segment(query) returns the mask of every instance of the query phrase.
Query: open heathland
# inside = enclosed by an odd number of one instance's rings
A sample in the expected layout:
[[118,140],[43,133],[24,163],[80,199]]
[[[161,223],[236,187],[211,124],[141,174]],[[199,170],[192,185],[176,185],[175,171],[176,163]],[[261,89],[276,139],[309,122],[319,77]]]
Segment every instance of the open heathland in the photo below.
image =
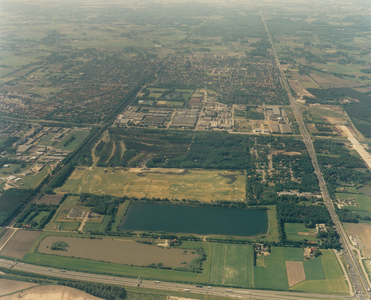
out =
[[63,194],[54,194],[50,195],[46,194],[45,195],[41,197],[41,198],[37,200],[37,204],[55,204],[55,205],[59,204],[61,200],[64,196]]
[[[95,239],[70,237],[48,236],[41,243],[38,250],[41,253],[51,254],[72,257],[76,257],[98,261],[103,261],[121,264],[141,266],[147,266],[151,264],[161,264],[165,267],[179,267],[188,265],[191,261],[199,256],[195,251],[190,250],[186,251],[174,248],[166,249],[152,245],[148,245],[132,241],[128,241],[109,239]],[[65,251],[51,250],[51,244],[59,241],[63,241],[69,245]]]
[[103,195],[125,196],[141,198],[142,197],[150,198],[187,199],[196,199],[201,201],[224,200],[243,201],[245,198],[245,179],[246,177],[242,171],[200,170],[168,169],[163,169],[157,168],[149,170],[131,169],[120,169],[91,167],[85,169],[79,168],[74,171],[64,185],[56,190],[57,192],[84,193],[82,192]]
[[215,243],[213,246],[212,265],[210,275],[210,283],[217,284],[224,284],[248,287],[254,287],[254,282],[253,266],[254,264],[254,250],[252,245],[236,245]]
[[0,253],[0,255],[4,256],[18,259],[22,259],[27,252],[34,243],[38,237],[40,235],[41,231],[18,230],[4,247]]

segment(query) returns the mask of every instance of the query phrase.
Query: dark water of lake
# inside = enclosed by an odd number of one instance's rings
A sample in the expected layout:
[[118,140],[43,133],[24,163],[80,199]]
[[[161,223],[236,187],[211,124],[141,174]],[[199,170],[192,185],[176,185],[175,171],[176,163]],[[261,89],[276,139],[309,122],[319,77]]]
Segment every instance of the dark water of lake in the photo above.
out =
[[264,234],[268,231],[268,215],[267,211],[263,210],[228,208],[207,206],[205,207],[200,207],[180,205],[169,205],[139,202],[133,202],[129,208],[127,213],[120,225],[120,230],[137,231],[160,231],[176,233],[189,233],[203,235],[218,235],[241,236],[254,236]]

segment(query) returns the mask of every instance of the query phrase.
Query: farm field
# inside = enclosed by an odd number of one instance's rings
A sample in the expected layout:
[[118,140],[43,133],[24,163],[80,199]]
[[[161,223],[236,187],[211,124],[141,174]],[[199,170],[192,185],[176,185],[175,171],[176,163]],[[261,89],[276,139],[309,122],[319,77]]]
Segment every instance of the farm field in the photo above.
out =
[[[124,276],[136,277],[140,276],[143,278],[159,280],[176,280],[186,282],[195,282],[207,284],[208,283],[211,260],[210,258],[212,251],[212,244],[203,242],[183,242],[180,248],[182,251],[187,250],[188,254],[195,249],[202,247],[206,253],[207,257],[203,264],[204,271],[201,273],[185,272],[181,271],[152,268],[146,268],[128,265],[118,264],[100,261],[96,261],[72,257],[57,255],[50,255],[36,252],[36,248],[43,239],[48,236],[56,236],[60,238],[69,236],[76,238],[90,238],[87,240],[96,240],[99,236],[92,235],[67,233],[63,232],[57,233],[43,232],[36,241],[25,256],[23,260],[26,262],[48,266],[56,268],[62,268],[72,270],[77,270],[96,273],[98,269],[100,273]],[[114,241],[118,242],[124,240],[117,236]],[[113,239],[102,235],[104,241]],[[124,238],[128,242],[134,239]],[[89,239],[93,237],[96,239]],[[97,241],[103,241],[99,239]],[[143,244],[135,243],[141,245]]]
[[27,282],[18,281],[5,279],[0,279],[0,296],[6,295],[20,290],[25,289],[32,287],[39,285],[38,284]]
[[[148,245],[131,241],[108,239],[96,239],[69,237],[48,236],[43,239],[38,248],[39,253],[58,255],[70,257],[77,257],[97,261],[104,261],[119,264],[142,266],[147,266],[151,264],[162,264],[166,267],[183,267],[189,264],[191,261],[199,256],[194,250],[186,250],[175,248],[165,249],[152,245]],[[52,243],[59,241],[66,242],[69,246],[66,251],[51,250]]]
[[11,228],[7,229],[6,230],[2,235],[0,238],[0,249],[8,239],[13,233],[15,229]]
[[288,240],[293,241],[301,241],[305,239],[311,241],[315,241],[316,239],[315,234],[315,228],[306,228],[304,224],[302,223],[285,223],[285,229],[286,235]]
[[[301,291],[323,293],[345,295],[349,294],[349,290],[346,282],[343,275],[342,270],[332,250],[321,250],[322,254],[321,259],[322,264],[324,273],[326,278],[325,280],[315,279],[307,280],[296,285],[289,289]],[[305,269],[306,275],[310,278],[317,278],[311,276],[318,276],[317,279],[322,274],[320,266],[318,266],[317,271],[317,275],[313,275],[314,271],[308,267]],[[307,275],[312,274],[309,276]]]
[[36,231],[18,230],[0,252],[0,255],[17,259],[22,259],[24,256],[41,233],[40,231]]
[[360,248],[363,255],[365,257],[369,259],[371,258],[371,224],[363,223],[359,224],[351,223],[343,223],[343,225],[349,235],[358,235],[361,240],[362,240],[362,244]]
[[142,171],[139,169],[109,169],[103,168],[94,167],[87,169],[78,168],[74,171],[64,185],[56,190],[57,194],[66,192],[75,193],[90,193],[102,195],[125,196],[136,197],[179,199],[196,199],[202,201],[220,200],[241,201],[245,200],[245,175],[240,171],[201,170],[165,169],[157,168],[146,171]]
[[210,283],[216,284],[231,285],[250,287],[254,287],[254,280],[253,269],[254,259],[253,246],[248,245],[221,244],[217,243],[213,245],[212,265],[210,275]]
[[358,211],[369,212],[371,213],[371,197],[367,196],[363,194],[337,193],[336,192],[336,197],[339,199],[350,200],[348,199],[353,199],[359,204],[356,206],[347,206],[346,208],[355,212],[358,213]]

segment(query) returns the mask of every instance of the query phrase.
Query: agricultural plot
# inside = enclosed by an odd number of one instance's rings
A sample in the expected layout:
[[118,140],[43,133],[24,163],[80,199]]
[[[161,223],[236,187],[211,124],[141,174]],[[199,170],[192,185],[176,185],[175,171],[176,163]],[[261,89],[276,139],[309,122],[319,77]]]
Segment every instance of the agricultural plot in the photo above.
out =
[[55,191],[59,193],[67,192],[74,193],[89,193],[103,195],[125,196],[136,197],[179,199],[196,199],[202,201],[220,200],[243,201],[245,198],[245,176],[243,171],[199,170],[167,169],[156,168],[144,171],[139,169],[114,169],[94,168],[95,167],[83,170],[80,168],[74,171],[64,185]]
[[219,244],[217,243],[213,245],[212,264],[210,275],[210,283],[217,284],[234,285],[239,286],[250,287],[254,286],[253,262],[254,260],[253,247],[249,245]]
[[13,293],[20,290],[27,289],[34,286],[38,285],[38,284],[26,282],[12,280],[4,279],[0,279],[0,296],[2,296]]
[[0,255],[17,259],[22,259],[41,233],[40,231],[34,231],[18,230],[0,252]]
[[41,198],[37,200],[37,204],[55,204],[55,205],[59,204],[61,200],[64,196],[63,194],[54,194],[50,195],[46,194],[45,195],[41,197]]
[[316,236],[315,238],[316,233],[314,228],[308,228],[302,223],[285,223],[285,231],[287,239],[291,241],[302,241],[305,239],[309,241],[316,241]]
[[[199,256],[194,250],[187,250],[175,248],[166,249],[152,245],[148,245],[131,241],[108,239],[95,239],[71,237],[49,236],[43,239],[37,250],[41,253],[65,256],[70,257],[76,257],[98,261],[103,261],[120,264],[143,266],[147,266],[153,264],[157,265],[160,264],[165,267],[185,267],[193,260]],[[51,250],[51,244],[58,241],[62,241],[68,244],[67,251],[55,250]]]
[[344,223],[343,225],[346,230],[348,234],[348,235],[357,236],[361,239],[362,243],[360,246],[360,248],[364,257],[370,259],[371,257],[371,224],[364,223],[362,224],[348,223]]
[[[321,259],[322,264],[322,270],[321,267],[318,262],[313,263],[310,267],[306,266],[306,261],[304,264],[307,280],[300,283],[289,289],[300,291],[322,293],[334,294],[343,295],[349,295],[349,290],[347,284],[344,278],[342,270],[332,250],[321,250],[322,254]],[[322,279],[323,275],[322,271],[323,270],[326,279]],[[312,270],[316,268],[317,271]],[[317,264],[319,266],[314,266]]]

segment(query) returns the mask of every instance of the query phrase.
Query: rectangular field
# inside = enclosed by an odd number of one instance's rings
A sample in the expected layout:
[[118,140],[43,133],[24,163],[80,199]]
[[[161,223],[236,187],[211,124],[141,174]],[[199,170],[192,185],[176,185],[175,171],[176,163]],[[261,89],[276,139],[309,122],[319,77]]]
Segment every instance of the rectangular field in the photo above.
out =
[[212,259],[212,266],[210,274],[210,283],[241,286],[250,287],[254,287],[253,264],[254,258],[253,247],[250,245],[219,244],[218,244],[214,244]]
[[[75,130],[77,131],[73,131],[62,139],[59,143],[55,148],[57,149],[73,151],[74,150],[80,145],[89,134],[89,131],[79,131]],[[68,142],[73,136],[74,138],[69,144]]]
[[39,231],[18,230],[10,240],[4,247],[0,253],[0,255],[17,259],[23,259],[24,255],[25,255],[41,233],[40,231]]
[[371,224],[367,223],[358,224],[352,223],[344,223],[343,225],[349,235],[358,235],[361,240],[362,240],[361,250],[364,257],[370,259],[371,257]]
[[[321,260],[325,277],[325,280],[314,279],[317,277],[313,275],[314,270],[308,270],[308,267],[305,266],[306,275],[313,274],[308,277],[313,279],[302,282],[298,284],[291,288],[293,290],[308,292],[312,292],[343,295],[348,295],[349,291],[347,284],[344,278],[342,270],[332,250],[321,250],[322,253]],[[321,269],[318,263],[317,272],[321,272]],[[317,274],[319,275],[324,276],[321,274]]]
[[304,224],[300,223],[285,223],[285,229],[286,235],[288,240],[293,241],[302,241],[305,239],[310,241],[314,241],[316,240],[315,233],[315,229],[310,228],[306,228]]
[[134,169],[109,169],[94,167],[84,170],[79,169],[74,171],[66,182],[63,187],[56,189],[58,193],[68,192],[75,193],[90,193],[104,195],[124,196],[137,197],[179,199],[195,199],[203,201],[219,200],[240,201],[244,201],[245,197],[245,176],[243,171],[200,170],[168,169],[156,168],[149,170],[143,171],[138,168]]

